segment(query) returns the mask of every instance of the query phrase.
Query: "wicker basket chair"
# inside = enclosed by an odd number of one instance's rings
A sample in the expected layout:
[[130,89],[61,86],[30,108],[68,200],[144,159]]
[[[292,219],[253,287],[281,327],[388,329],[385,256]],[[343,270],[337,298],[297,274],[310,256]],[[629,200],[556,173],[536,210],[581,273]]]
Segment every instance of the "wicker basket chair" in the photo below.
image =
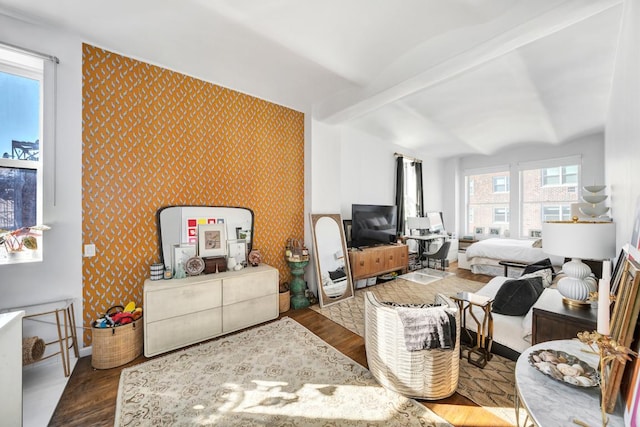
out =
[[380,384],[405,396],[418,399],[435,400],[451,396],[457,388],[459,375],[460,339],[460,315],[454,302],[444,295],[438,293],[434,303],[447,305],[455,312],[456,324],[456,339],[455,348],[451,350],[435,349],[408,351],[404,339],[404,328],[395,308],[379,303],[372,292],[365,292],[365,347],[369,369]]

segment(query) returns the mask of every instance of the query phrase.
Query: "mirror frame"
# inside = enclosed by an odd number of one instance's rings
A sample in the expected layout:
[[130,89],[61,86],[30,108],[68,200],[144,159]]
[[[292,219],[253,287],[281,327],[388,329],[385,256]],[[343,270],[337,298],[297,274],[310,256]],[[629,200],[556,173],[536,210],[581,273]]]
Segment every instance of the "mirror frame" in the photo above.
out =
[[[351,273],[347,247],[344,232],[343,222],[340,214],[311,214],[311,228],[313,237],[315,266],[318,291],[318,299],[321,308],[347,299],[353,298],[355,294]],[[328,296],[324,291],[322,284],[322,277],[320,265],[317,239],[315,230],[317,222],[323,218],[329,218],[334,221],[339,232],[343,254],[345,272],[346,274],[346,289],[342,296],[333,298]]]
[[[252,210],[246,207],[224,206],[196,205],[168,205],[158,209],[156,213],[156,223],[158,239],[160,260],[166,267],[171,268],[172,266],[168,264],[165,255],[165,249],[163,243],[163,234],[162,225],[163,211],[167,216],[168,209],[180,208],[180,226],[182,226],[181,217],[182,219],[182,209],[189,208],[194,208],[197,212],[206,209],[211,209],[210,216],[218,218],[224,218],[228,225],[236,222],[228,219],[229,214],[235,211],[241,212],[245,215],[250,215],[250,238],[246,240],[247,250],[247,255],[252,249],[254,237],[254,222],[255,218]],[[171,233],[166,233],[167,235],[172,233],[180,235],[182,230],[180,229],[176,233],[174,229]],[[227,240],[234,240],[227,234]],[[171,241],[172,244],[183,243],[179,241],[177,242]]]

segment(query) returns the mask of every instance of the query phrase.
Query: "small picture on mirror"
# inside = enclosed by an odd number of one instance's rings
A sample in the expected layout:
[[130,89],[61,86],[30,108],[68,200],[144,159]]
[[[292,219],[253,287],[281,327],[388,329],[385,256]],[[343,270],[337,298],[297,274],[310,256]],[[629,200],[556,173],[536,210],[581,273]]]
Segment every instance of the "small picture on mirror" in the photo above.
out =
[[243,229],[239,227],[237,228],[236,229],[236,238],[239,240],[245,240],[247,243],[251,238],[251,230]]
[[228,240],[228,257],[232,257],[235,258],[236,264],[241,264],[246,266],[247,256],[247,244],[245,240],[238,239],[240,240]]
[[203,257],[226,256],[227,252],[226,226],[224,224],[200,224],[198,227],[198,246],[199,256]]
[[185,271],[185,262],[196,255],[196,245],[179,244],[175,244],[173,252],[173,259],[172,266],[174,274],[180,270],[183,272]]

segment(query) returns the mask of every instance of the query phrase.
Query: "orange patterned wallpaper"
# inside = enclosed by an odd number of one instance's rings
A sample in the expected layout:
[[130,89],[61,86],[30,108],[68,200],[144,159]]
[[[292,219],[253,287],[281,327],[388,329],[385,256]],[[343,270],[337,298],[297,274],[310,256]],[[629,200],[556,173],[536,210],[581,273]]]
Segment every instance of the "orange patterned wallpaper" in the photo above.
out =
[[[259,248],[265,262],[279,269],[281,281],[289,280],[290,274],[283,257],[284,247],[289,237],[303,237],[304,205],[304,118],[302,113],[228,89],[84,44],[83,53],[83,243],[96,243],[97,256],[83,259],[84,321],[86,327],[110,306],[134,301],[142,306],[143,281],[148,277],[150,264],[159,261],[155,213],[160,206],[186,204],[248,207],[254,211],[254,247]],[[85,343],[90,344],[90,332],[85,334]]]

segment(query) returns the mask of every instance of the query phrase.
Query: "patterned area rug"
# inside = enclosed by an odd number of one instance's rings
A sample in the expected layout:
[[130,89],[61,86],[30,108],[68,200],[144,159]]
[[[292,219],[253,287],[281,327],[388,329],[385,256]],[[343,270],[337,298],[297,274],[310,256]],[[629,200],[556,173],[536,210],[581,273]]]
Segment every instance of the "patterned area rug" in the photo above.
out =
[[[367,288],[356,290],[354,298],[321,308],[315,305],[310,308],[359,335],[364,337],[364,292],[369,291],[373,292],[380,301],[391,301],[405,303],[420,303],[433,302],[436,294],[441,293],[450,296],[462,291],[474,292],[483,287],[484,283],[467,280],[452,275],[443,279],[426,284],[418,283],[399,278],[395,280]],[[460,360],[460,374],[457,392],[514,425],[516,420],[514,407],[515,391],[515,362],[495,354],[490,362],[482,369],[468,363],[466,358]],[[521,419],[525,416],[523,412]]]
[[421,404],[380,387],[368,370],[339,352],[292,319],[284,318],[277,321],[146,362],[123,370],[121,374],[116,409],[116,426],[146,426],[150,425],[175,426],[197,425],[248,426],[451,426]]

